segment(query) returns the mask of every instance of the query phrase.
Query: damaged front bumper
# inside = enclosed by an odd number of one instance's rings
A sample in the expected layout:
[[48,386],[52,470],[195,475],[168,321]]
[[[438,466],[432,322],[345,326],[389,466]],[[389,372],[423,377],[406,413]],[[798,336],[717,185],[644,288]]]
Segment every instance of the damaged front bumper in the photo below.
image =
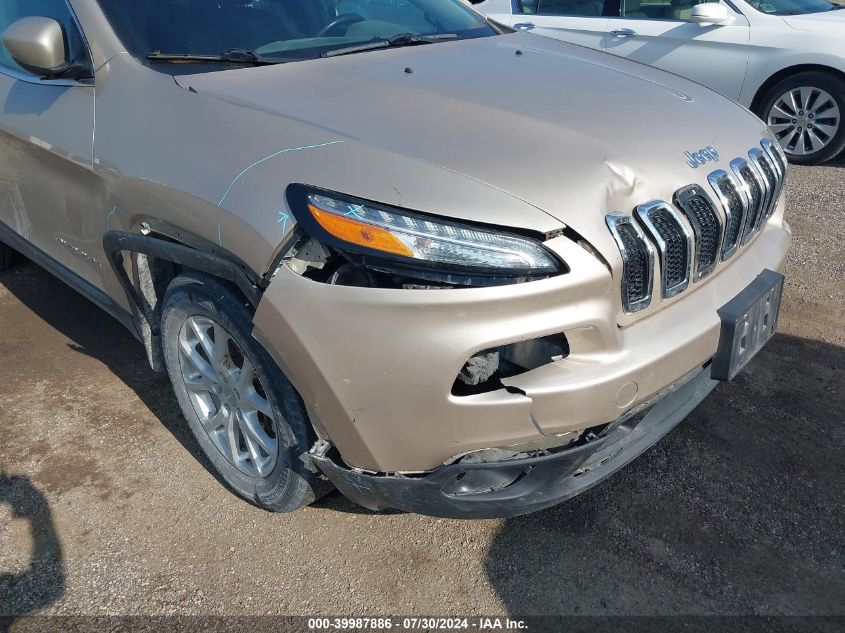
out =
[[[337,462],[356,472],[430,474],[474,451],[530,446],[549,449],[564,445],[586,429],[604,425],[641,407],[682,377],[702,367],[716,355],[721,325],[717,310],[743,291],[763,269],[781,269],[791,237],[777,216],[740,254],[724,264],[719,272],[637,321],[619,326],[619,286],[601,260],[563,235],[545,242],[572,269],[570,273],[543,280],[500,287],[445,290],[402,290],[329,285],[306,279],[283,266],[273,278],[256,312],[254,334],[293,382],[320,437],[332,442]],[[560,334],[565,335],[570,353],[517,376],[502,377],[500,389],[466,394],[451,391],[468,358],[483,350]]]
[[607,427],[602,435],[591,441],[540,456],[491,462],[460,463],[441,466],[420,475],[377,475],[340,465],[330,457],[329,443],[319,442],[311,453],[312,460],[345,496],[362,506],[375,510],[391,508],[434,516],[457,518],[499,518],[531,513],[560,503],[598,484],[644,452],[686,417],[719,383],[711,378],[709,365],[698,370],[637,415],[624,417]]

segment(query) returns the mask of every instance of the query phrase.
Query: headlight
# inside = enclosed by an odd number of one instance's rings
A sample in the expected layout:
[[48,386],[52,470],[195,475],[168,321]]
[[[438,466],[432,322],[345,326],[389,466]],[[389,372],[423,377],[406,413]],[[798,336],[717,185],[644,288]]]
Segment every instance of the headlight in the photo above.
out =
[[298,222],[305,232],[322,243],[342,251],[380,260],[384,264],[392,263],[406,270],[411,267],[448,274],[500,277],[547,277],[565,271],[564,266],[536,240],[495,230],[458,223],[438,217],[420,214],[301,185],[290,185],[287,198]]

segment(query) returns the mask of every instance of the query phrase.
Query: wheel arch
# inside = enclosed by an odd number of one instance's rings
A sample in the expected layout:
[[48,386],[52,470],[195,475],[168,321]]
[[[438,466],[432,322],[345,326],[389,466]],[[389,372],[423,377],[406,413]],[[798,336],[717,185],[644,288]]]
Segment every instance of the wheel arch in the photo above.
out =
[[[205,273],[227,283],[236,290],[256,309],[267,283],[264,277],[254,271],[238,257],[220,246],[161,220],[147,219],[140,223],[140,232],[113,230],[106,232],[103,238],[103,247],[113,271],[123,289],[131,308],[133,321],[145,347],[150,365],[157,373],[165,370],[161,344],[161,317],[163,296],[171,281],[180,274],[190,271]],[[131,261],[131,267],[126,265],[127,254]]]
[[760,116],[759,108],[761,107],[763,99],[772,87],[782,80],[793,75],[804,72],[820,72],[832,75],[844,81],[845,81],[845,72],[834,67],[822,64],[816,64],[807,63],[803,64],[797,64],[786,67],[776,72],[763,82],[757,89],[750,105],[750,110]]

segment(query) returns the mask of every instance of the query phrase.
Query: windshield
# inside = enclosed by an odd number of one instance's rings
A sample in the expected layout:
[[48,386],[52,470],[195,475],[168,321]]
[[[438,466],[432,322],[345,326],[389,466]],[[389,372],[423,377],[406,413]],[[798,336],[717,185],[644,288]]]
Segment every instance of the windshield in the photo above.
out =
[[[99,0],[100,5],[127,49],[137,58],[159,69],[174,73],[174,68],[186,63],[192,66],[190,72],[198,71],[190,59],[164,60],[167,55],[198,56],[218,56],[230,50],[249,51],[266,61],[297,61],[317,58],[329,51],[407,35],[429,36],[449,34],[448,38],[430,40],[446,42],[453,40],[494,35],[499,32],[459,0]],[[243,55],[235,62],[227,55],[224,62],[236,65],[250,62]],[[201,60],[194,60],[196,64],[208,63]],[[151,55],[160,59],[147,59]]]
[[826,0],[747,0],[752,7],[763,13],[778,15],[798,15],[824,12],[838,9],[845,8],[845,5],[835,4]]

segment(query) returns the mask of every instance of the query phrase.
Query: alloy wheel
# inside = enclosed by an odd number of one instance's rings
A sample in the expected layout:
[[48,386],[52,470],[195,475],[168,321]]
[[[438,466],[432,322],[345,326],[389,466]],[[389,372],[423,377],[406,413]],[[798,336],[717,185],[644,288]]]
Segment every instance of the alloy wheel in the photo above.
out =
[[778,139],[785,152],[790,155],[805,156],[817,153],[824,148],[835,138],[841,123],[840,109],[833,97],[826,91],[816,87],[806,86],[791,89],[776,100],[768,114],[767,123],[770,130]]
[[278,458],[279,442],[275,431],[273,411],[253,365],[240,346],[220,324],[205,316],[192,316],[182,325],[178,340],[181,376],[193,407],[206,433],[223,456],[242,473],[250,477],[263,478],[272,472]]

